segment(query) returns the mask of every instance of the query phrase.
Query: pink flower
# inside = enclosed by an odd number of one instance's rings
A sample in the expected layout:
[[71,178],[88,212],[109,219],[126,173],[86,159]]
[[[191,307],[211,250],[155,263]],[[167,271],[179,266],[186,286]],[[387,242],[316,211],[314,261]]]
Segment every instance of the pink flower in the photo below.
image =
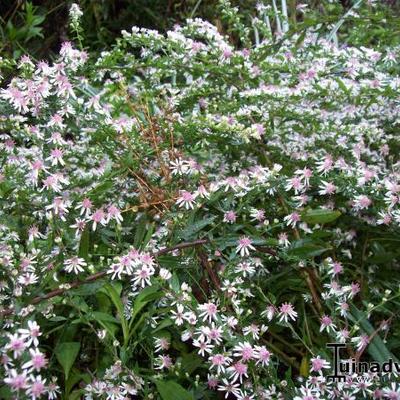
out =
[[311,367],[310,371],[313,372],[321,372],[325,367],[325,369],[330,368],[330,363],[318,356],[316,358],[312,358],[311,361]]
[[213,341],[218,344],[221,343],[222,339],[222,327],[216,327],[214,322],[212,322],[211,327],[212,328],[207,327],[207,337],[210,342],[214,342]]
[[299,213],[295,212],[292,213],[284,217],[284,220],[288,226],[290,226],[293,228],[295,228],[297,223],[300,222],[301,218]]
[[20,374],[14,369],[12,369],[9,373],[8,377],[5,378],[4,381],[6,384],[10,386],[13,391],[18,391],[22,389],[26,389],[28,385],[26,373],[24,372]]
[[23,337],[18,335],[16,332],[15,334],[11,335],[10,333],[9,337],[9,341],[5,348],[8,352],[9,351],[13,352],[13,357],[16,358],[20,357],[23,353],[27,345],[25,342]]
[[283,303],[279,308],[279,321],[281,322],[283,321],[288,322],[288,319],[295,320],[296,320],[297,316],[297,312],[295,312],[295,311],[292,304],[290,303]]
[[336,334],[336,338],[340,343],[344,343],[350,338],[350,334],[349,330],[345,329],[341,329],[343,330],[339,330]]
[[229,48],[225,48],[223,51],[223,58],[228,59],[231,57],[232,57],[233,53],[231,49]]
[[84,200],[74,209],[80,209],[80,215],[86,214],[84,215],[87,217],[88,217],[91,211],[92,206],[93,206],[91,201],[87,198],[82,199]]
[[258,325],[253,323],[253,324],[243,328],[243,332],[245,336],[246,336],[251,334],[254,340],[260,339],[259,338],[260,329]]
[[256,365],[261,364],[262,366],[266,366],[269,365],[271,354],[266,348],[265,346],[255,346],[256,354],[257,362],[256,360]]
[[119,258],[119,262],[116,263],[111,265],[110,267],[107,271],[108,274],[112,274],[111,279],[115,279],[116,276],[118,276],[118,279],[121,279],[121,274],[132,275],[133,271],[133,262],[132,258],[128,255],[126,255]]
[[250,343],[246,342],[242,342],[237,345],[233,348],[233,353],[235,357],[241,357],[242,361],[248,361],[252,359],[256,358],[256,353]]
[[59,128],[64,128],[65,126],[63,123],[63,117],[59,114],[54,114],[50,119],[49,123],[48,124],[49,127],[53,126],[57,126]]
[[226,392],[225,396],[225,400],[231,394],[235,396],[237,398],[240,394],[240,392],[239,387],[240,387],[239,383],[229,382],[228,379],[224,378],[223,377],[222,382],[218,387],[218,390]]
[[238,379],[241,384],[243,381],[243,377],[248,377],[247,372],[248,368],[246,364],[245,364],[240,361],[237,362],[227,369],[228,372],[230,372],[230,378],[234,384]]
[[171,311],[171,314],[173,314],[172,318],[177,326],[181,326],[186,318],[186,314],[184,311],[184,306],[181,304],[177,304],[177,310],[175,311]]
[[337,188],[333,183],[324,181],[321,181],[321,183],[319,193],[321,195],[330,195],[334,194],[337,190]]
[[172,361],[171,357],[168,355],[160,355],[156,360],[157,363],[159,364],[157,368],[156,366],[156,369],[167,369],[171,368],[173,364]]
[[357,351],[360,351],[366,348],[370,342],[369,336],[367,335],[360,335],[362,336],[352,338],[351,341],[355,343],[357,348]]
[[209,361],[211,362],[211,369],[215,367],[217,368],[217,372],[218,374],[223,373],[225,373],[225,366],[229,364],[232,360],[231,358],[227,357],[222,354],[217,354],[209,357]]
[[336,327],[333,323],[333,322],[331,317],[330,317],[326,315],[322,316],[320,320],[321,324],[320,328],[320,332],[324,331],[326,328],[327,332],[330,332],[332,329],[333,331]]
[[361,289],[360,288],[360,284],[356,282],[352,282],[350,286],[348,286],[344,287],[344,290],[348,293],[348,297],[351,298],[352,298],[359,293]]
[[309,181],[313,174],[312,170],[306,167],[304,169],[300,169],[295,171],[296,174],[300,176],[300,177],[304,182],[305,186],[309,186]]
[[107,222],[108,222],[112,219],[113,219],[118,223],[120,224],[123,220],[123,218],[120,211],[116,206],[112,204],[112,205],[109,206],[107,210]]
[[35,225],[32,225],[29,229],[28,231],[29,239],[30,242],[34,241],[35,239],[39,239],[39,238],[43,239],[45,237],[39,232],[39,228]]
[[350,307],[348,303],[344,302],[340,302],[339,304],[340,312],[341,316],[342,316],[346,317]]
[[39,342],[38,337],[42,335],[40,331],[40,326],[35,322],[37,321],[28,321],[28,329],[21,328],[17,331],[21,334],[21,338],[26,339],[27,339],[27,343],[26,341],[27,346],[29,346],[33,343],[36,348],[39,344]]
[[297,194],[302,191],[304,187],[303,186],[301,179],[299,177],[295,176],[295,177],[288,179],[286,185],[285,190],[287,191],[294,190],[295,194]]
[[236,213],[233,211],[227,211],[224,215],[223,221],[226,222],[231,223],[231,224],[235,222],[237,218]]
[[65,270],[69,273],[73,272],[77,274],[84,271],[84,267],[88,266],[87,265],[87,264],[83,258],[80,258],[76,256],[73,257],[64,261]]
[[60,192],[61,190],[61,186],[60,186],[58,177],[55,175],[50,175],[42,181],[43,184],[43,188],[50,190],[50,189],[56,192]]
[[236,191],[238,186],[238,182],[237,178],[233,177],[227,177],[223,182],[223,183],[225,186],[225,192],[226,192],[230,189]]
[[204,357],[205,355],[205,353],[211,353],[214,346],[210,344],[205,341],[199,340],[194,340],[193,342],[193,346],[199,348],[198,353],[199,354]]
[[136,270],[134,273],[134,278],[132,279],[132,283],[139,286],[139,285],[143,288],[147,285],[151,285],[151,283],[150,279],[154,274],[155,271],[154,268],[146,265],[142,265],[140,269]]
[[371,206],[372,202],[372,200],[368,198],[368,197],[364,195],[359,195],[361,196],[356,196],[353,203],[353,207],[357,210],[367,209],[367,208]]
[[39,160],[35,160],[31,165],[31,171],[28,175],[29,178],[30,176],[33,181],[35,186],[36,186],[40,171],[45,170],[43,161]]
[[190,209],[194,209],[194,205],[196,204],[195,199],[196,199],[196,195],[184,190],[185,191],[181,191],[180,197],[177,199],[176,204],[178,204],[179,207],[184,207],[188,210]]
[[322,175],[326,175],[333,167],[333,160],[331,155],[327,155],[324,159],[318,162],[317,163],[317,171],[321,173]]
[[103,210],[101,208],[97,210],[96,210],[91,217],[92,222],[93,220],[93,224],[92,228],[94,232],[95,231],[97,226],[97,224],[105,225],[106,223],[106,216]]
[[339,262],[334,262],[331,264],[331,268],[330,273],[334,275],[337,275],[342,273],[343,271],[343,267],[341,263]]
[[24,93],[17,88],[13,87],[11,87],[3,91],[3,97],[9,100],[12,105],[16,108],[18,112],[23,114],[28,112],[29,111],[28,104],[26,97],[24,97]]
[[75,224],[69,226],[75,229],[75,237],[79,237],[84,230],[86,226],[86,222],[82,219],[77,218],[75,221]]
[[262,316],[266,316],[269,321],[271,321],[275,315],[277,311],[278,311],[276,307],[272,305],[270,305],[266,307],[265,312],[264,310],[261,314]]
[[243,236],[239,239],[238,244],[236,249],[236,253],[240,253],[241,256],[249,256],[249,250],[256,250],[254,246],[252,245],[252,241],[249,237]]
[[207,384],[207,386],[211,389],[216,389],[218,385],[218,379],[215,377],[211,375],[208,375]]
[[47,159],[49,161],[51,161],[51,165],[55,166],[58,164],[62,165],[63,167],[65,164],[65,163],[63,159],[63,152],[61,149],[57,148],[51,150],[50,155]]
[[35,400],[41,398],[44,393],[46,392],[46,388],[45,384],[46,380],[45,379],[43,380],[40,375],[35,377],[31,376],[31,381],[27,390],[27,394],[30,395],[32,400]]
[[200,196],[202,198],[210,198],[210,194],[204,185],[200,185],[195,193],[196,193],[196,197],[197,195]]
[[285,232],[283,232],[278,235],[278,239],[279,245],[286,247],[290,245],[290,243],[288,239],[288,234]]
[[203,321],[207,320],[210,322],[217,319],[217,317],[218,309],[216,305],[212,303],[207,303],[203,304],[199,304],[198,309],[202,312],[198,315],[203,318]]
[[24,369],[29,369],[37,371],[39,371],[47,365],[47,360],[44,354],[42,353],[37,349],[31,349],[29,350],[31,357],[30,361],[27,362],[22,365],[23,370]]
[[155,338],[155,351],[158,352],[165,350],[168,350],[170,346],[170,342],[167,338],[163,337],[159,338]]

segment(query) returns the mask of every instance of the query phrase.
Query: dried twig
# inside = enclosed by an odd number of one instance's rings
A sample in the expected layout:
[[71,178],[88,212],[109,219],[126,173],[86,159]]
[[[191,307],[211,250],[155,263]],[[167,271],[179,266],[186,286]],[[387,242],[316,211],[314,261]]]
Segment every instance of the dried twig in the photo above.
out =
[[202,267],[206,269],[207,273],[211,280],[215,288],[215,289],[220,290],[220,288],[221,288],[219,279],[213,267],[208,259],[207,254],[202,251],[198,251],[200,252],[198,253]]

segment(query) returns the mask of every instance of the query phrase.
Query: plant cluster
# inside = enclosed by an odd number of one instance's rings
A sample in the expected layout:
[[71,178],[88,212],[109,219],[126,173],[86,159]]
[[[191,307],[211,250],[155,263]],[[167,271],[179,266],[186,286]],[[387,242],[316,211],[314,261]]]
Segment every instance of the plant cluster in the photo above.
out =
[[330,32],[322,34],[312,29],[293,34],[284,9],[272,22],[268,5],[259,5],[251,26],[242,23],[239,11],[223,1],[223,15],[241,44],[233,45],[215,26],[203,20],[193,18],[165,33],[133,27],[93,64],[81,47],[80,10],[75,4],[71,11],[71,25],[79,44],[64,43],[54,64],[21,57],[13,80],[0,92],[0,193],[1,399],[210,399],[215,398],[260,399],[400,399],[398,372],[349,374],[343,383],[326,379],[332,372],[332,351],[325,346],[332,341],[346,344],[344,358],[380,362],[396,358],[400,348],[398,312],[400,301],[398,236],[400,219],[400,190],[398,124],[400,84],[399,69],[400,47],[378,48],[338,44],[339,21]]

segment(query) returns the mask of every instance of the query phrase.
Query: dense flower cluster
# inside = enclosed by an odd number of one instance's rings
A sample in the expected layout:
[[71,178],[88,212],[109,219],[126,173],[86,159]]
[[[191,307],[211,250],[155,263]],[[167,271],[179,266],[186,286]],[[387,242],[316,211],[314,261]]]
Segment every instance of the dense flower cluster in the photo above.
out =
[[41,375],[41,371],[45,370],[48,363],[46,356],[38,348],[39,342],[39,338],[42,334],[39,325],[34,321],[28,320],[26,328],[17,328],[13,334],[9,333],[6,339],[7,343],[4,347],[1,362],[5,370],[6,375],[4,381],[12,390],[20,395],[25,392],[28,398],[37,399],[45,396],[50,399],[56,399],[60,391],[56,382],[57,378],[53,376],[50,382],[46,382]]
[[[106,399],[151,398],[216,398],[261,399],[400,399],[398,373],[349,375],[344,382],[330,382],[332,352],[325,345],[333,341],[347,345],[346,358],[384,362],[399,352],[397,310],[400,303],[399,285],[393,277],[399,273],[397,238],[400,220],[400,181],[397,132],[400,108],[399,48],[379,49],[343,46],[309,31],[289,36],[286,19],[275,38],[270,30],[270,8],[260,6],[252,30],[241,25],[236,9],[226,9],[244,46],[235,46],[211,24],[195,19],[164,34],[136,27],[123,35],[111,51],[104,52],[93,66],[86,53],[65,42],[58,60],[51,64],[21,58],[15,78],[0,92],[1,165],[0,170],[0,216],[1,380],[1,398],[59,398],[61,378],[64,398]],[[80,8],[72,7],[73,28],[79,31]]]

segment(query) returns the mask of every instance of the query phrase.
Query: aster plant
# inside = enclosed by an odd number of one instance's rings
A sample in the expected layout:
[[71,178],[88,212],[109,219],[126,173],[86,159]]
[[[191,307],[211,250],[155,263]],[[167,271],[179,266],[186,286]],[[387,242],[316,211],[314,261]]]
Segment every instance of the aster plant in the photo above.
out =
[[292,31],[286,9],[260,5],[250,27],[243,23],[239,11],[223,1],[221,14],[237,39],[235,45],[211,23],[193,18],[165,33],[135,27],[124,32],[113,48],[93,61],[81,47],[83,33],[78,6],[72,8],[71,26],[77,43],[64,43],[55,63],[33,62],[26,56],[19,61],[13,79],[0,91],[0,194],[1,398],[8,399],[246,399],[399,399],[398,372],[350,374],[341,383],[327,379],[332,372],[332,351],[325,345],[331,342],[344,343],[343,358],[383,363],[399,354],[399,262],[400,184],[397,129],[399,125],[399,48],[350,47],[338,42],[338,26]]

